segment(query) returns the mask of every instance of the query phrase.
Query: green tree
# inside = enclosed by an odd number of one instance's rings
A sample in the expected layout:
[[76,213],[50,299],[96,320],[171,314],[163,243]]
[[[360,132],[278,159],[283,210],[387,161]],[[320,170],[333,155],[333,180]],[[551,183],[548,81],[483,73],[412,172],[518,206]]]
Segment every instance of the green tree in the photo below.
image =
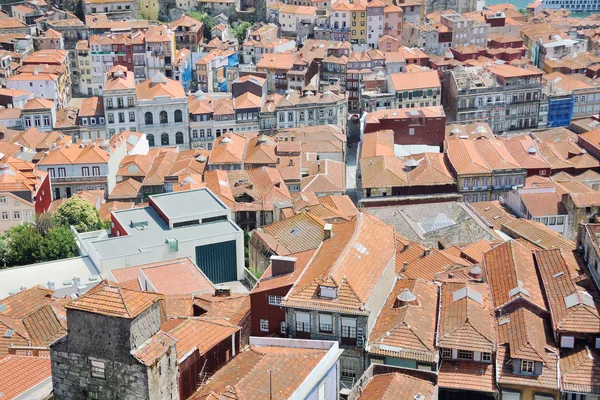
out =
[[94,206],[87,201],[76,196],[73,196],[61,205],[54,214],[53,217],[57,225],[61,225],[74,226],[78,232],[86,232],[102,228],[101,220],[98,212]]
[[37,262],[50,261],[65,258],[75,257],[75,238],[68,226],[59,226],[49,230],[40,243],[36,257]]
[[35,224],[35,228],[43,237],[49,231],[56,226],[56,222],[53,218],[53,214],[49,212],[36,215]]
[[232,29],[233,33],[238,40],[239,44],[241,44],[245,41],[248,29],[253,25],[248,21],[244,21],[240,23],[236,27]]
[[10,228],[6,235],[7,250],[6,253],[6,261],[8,265],[25,265],[37,262],[36,256],[38,253],[40,244],[43,239],[42,235],[38,233],[34,226],[30,223],[26,223]]
[[194,19],[195,19],[203,23],[204,31],[204,37],[210,40],[211,35],[211,31],[217,24],[217,20],[213,17],[205,13],[201,13],[197,11],[191,11],[186,14]]

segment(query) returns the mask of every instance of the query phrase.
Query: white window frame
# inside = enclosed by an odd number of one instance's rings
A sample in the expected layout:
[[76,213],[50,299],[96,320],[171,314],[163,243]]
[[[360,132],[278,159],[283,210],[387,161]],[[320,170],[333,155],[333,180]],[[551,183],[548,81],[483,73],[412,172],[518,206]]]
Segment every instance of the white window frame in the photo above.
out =
[[1,196],[0,199],[0,204],[7,204],[7,200],[6,196]]
[[530,360],[523,360],[522,358],[521,363],[521,373],[528,374],[533,374],[535,371],[535,362]]
[[267,319],[260,319],[260,330],[263,332],[268,332],[269,330],[269,320]]
[[90,370],[92,378],[101,379],[106,379],[106,372],[105,363],[101,361],[95,360],[90,360]]
[[282,300],[282,296],[270,295],[268,295],[268,304],[271,305],[276,306],[280,306]]

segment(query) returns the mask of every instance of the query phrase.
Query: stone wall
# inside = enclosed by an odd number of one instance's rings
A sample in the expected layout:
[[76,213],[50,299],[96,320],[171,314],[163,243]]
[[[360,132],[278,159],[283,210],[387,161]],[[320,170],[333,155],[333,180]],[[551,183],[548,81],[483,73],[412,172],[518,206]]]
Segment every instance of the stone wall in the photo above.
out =
[[161,319],[160,316],[160,304],[157,302],[143,312],[134,319],[131,324],[130,337],[130,346],[129,351],[138,347],[160,330]]
[[178,379],[178,373],[176,349],[174,344],[155,364],[147,369],[148,391],[149,394],[148,398],[152,400],[175,400],[179,399]]
[[[72,347],[70,342],[67,338],[53,346],[51,351],[52,369],[52,380],[54,391],[54,396],[57,400],[68,399],[78,400],[89,399],[109,400],[116,399],[148,399],[148,383],[145,366],[136,363],[130,355],[131,363],[125,363],[118,361],[112,361],[105,358],[81,355],[70,351]],[[104,363],[105,375],[104,379],[92,377],[91,372],[92,361]]]

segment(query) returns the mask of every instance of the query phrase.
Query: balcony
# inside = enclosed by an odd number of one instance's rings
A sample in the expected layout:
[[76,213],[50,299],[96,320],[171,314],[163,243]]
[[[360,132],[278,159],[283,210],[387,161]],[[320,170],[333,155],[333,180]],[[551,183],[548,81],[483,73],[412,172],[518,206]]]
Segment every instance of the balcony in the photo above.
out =
[[99,175],[93,176],[80,176],[62,177],[52,176],[51,179],[52,183],[87,183],[102,182],[106,182],[107,177],[104,175]]

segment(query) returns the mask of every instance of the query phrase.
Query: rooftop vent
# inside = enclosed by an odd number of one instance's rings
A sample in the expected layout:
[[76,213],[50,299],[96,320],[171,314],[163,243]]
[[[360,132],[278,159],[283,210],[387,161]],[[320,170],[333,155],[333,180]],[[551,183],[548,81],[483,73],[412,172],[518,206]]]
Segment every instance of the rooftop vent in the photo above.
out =
[[130,223],[130,227],[139,230],[144,230],[148,228],[148,221],[135,221],[131,220]]
[[457,127],[451,130],[451,132],[452,134],[457,135],[461,134],[462,132],[463,131],[459,128]]
[[473,133],[478,134],[483,134],[487,133],[487,129],[483,126],[479,125],[473,132]]
[[197,161],[201,163],[205,163],[207,160],[205,156],[201,154],[202,155],[199,155],[196,159]]
[[455,302],[462,299],[467,297],[475,301],[480,304],[482,304],[482,297],[480,293],[471,288],[467,287],[464,287],[460,289],[453,292],[453,302]]
[[533,155],[535,155],[537,153],[537,149],[533,145],[527,150],[528,154]]
[[482,268],[479,266],[473,266],[469,271],[469,276],[476,280],[481,280],[482,278]]
[[412,158],[409,158],[404,164],[406,170],[411,171],[415,169],[419,165],[419,161]]
[[221,144],[227,144],[231,142],[231,138],[229,136],[225,136],[221,141]]

